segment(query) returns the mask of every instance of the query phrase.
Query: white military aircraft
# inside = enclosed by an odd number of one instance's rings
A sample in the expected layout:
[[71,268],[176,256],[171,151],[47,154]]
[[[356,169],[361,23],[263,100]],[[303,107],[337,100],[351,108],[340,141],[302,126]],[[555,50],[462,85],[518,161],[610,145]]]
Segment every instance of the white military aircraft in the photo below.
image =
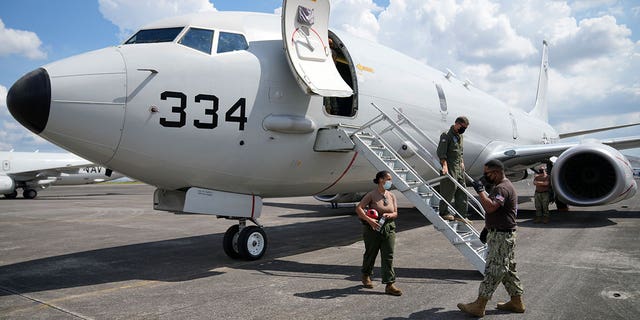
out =
[[32,199],[36,197],[38,188],[46,188],[52,185],[73,185],[97,183],[123,177],[123,175],[106,168],[94,165],[89,161],[71,153],[12,152],[2,151],[0,155],[0,193],[6,198],[12,199],[17,197],[19,188],[23,189],[23,198]]
[[[229,256],[258,260],[267,248],[267,237],[258,221],[264,197],[339,195],[346,198],[373,188],[371,180],[378,168],[353,142],[356,129],[383,113],[410,119],[427,135],[413,140],[400,139],[385,130],[379,131],[387,146],[413,161],[419,144],[430,154],[436,154],[432,142],[462,114],[471,119],[471,127],[465,135],[465,162],[469,175],[479,177],[487,160],[500,158],[508,168],[510,179],[525,179],[526,169],[559,155],[554,168],[554,188],[564,201],[573,205],[598,205],[631,197],[637,189],[628,161],[616,149],[640,147],[640,137],[585,143],[559,143],[559,134],[547,123],[547,50],[545,45],[536,105],[530,113],[511,107],[449,73],[435,70],[390,48],[335,30],[328,31],[329,0],[284,0],[282,15],[239,12],[200,13],[162,20],[145,26],[122,44],[57,61],[26,74],[11,87],[6,101],[11,114],[23,125],[44,138],[91,160],[157,187],[153,206],[159,210],[208,214],[240,220],[226,232],[222,245]],[[425,165],[412,164],[424,179],[438,178],[438,172]],[[394,175],[394,186],[405,185]],[[258,226],[246,226],[247,219]]]

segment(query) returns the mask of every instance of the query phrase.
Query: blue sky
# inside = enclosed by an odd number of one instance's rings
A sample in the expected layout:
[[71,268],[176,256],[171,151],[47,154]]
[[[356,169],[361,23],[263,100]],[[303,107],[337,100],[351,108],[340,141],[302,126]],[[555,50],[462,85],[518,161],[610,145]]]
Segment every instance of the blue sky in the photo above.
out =
[[[441,0],[336,0],[332,2],[331,26],[393,47],[440,70],[451,69],[461,78],[468,78],[478,87],[514,106],[528,111],[533,106],[540,56],[540,44],[544,38],[549,41],[551,70],[549,93],[550,121],[559,133],[640,121],[640,3],[633,1],[602,0],[582,1],[479,0],[471,1]],[[33,151],[62,151],[55,146],[30,133],[15,122],[6,109],[6,91],[22,75],[44,64],[87,51],[118,44],[140,25],[163,17],[203,10],[273,12],[281,8],[281,0],[166,0],[162,1],[142,0],[22,0],[18,1],[0,1],[0,80],[0,150]],[[590,136],[597,138],[640,135],[640,126]],[[640,155],[636,149],[625,153]]]

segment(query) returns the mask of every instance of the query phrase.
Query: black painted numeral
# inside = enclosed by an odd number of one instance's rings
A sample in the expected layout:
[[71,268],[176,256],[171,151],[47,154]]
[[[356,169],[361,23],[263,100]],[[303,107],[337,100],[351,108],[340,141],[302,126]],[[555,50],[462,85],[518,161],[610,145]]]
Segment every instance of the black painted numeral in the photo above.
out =
[[179,128],[184,126],[186,123],[186,112],[184,111],[186,107],[186,95],[180,92],[165,91],[161,93],[161,100],[167,100],[167,98],[176,98],[180,99],[180,107],[174,106],[172,108],[172,113],[179,113],[180,117],[178,121],[169,121],[165,118],[160,118],[160,125],[167,127],[175,127]]
[[218,117],[217,113],[218,109],[218,98],[213,95],[200,94],[195,97],[195,102],[200,102],[201,100],[212,101],[212,109],[205,109],[205,115],[211,115],[211,123],[203,123],[198,120],[194,120],[194,126],[198,128],[205,129],[212,129],[218,126]]
[[[241,98],[226,112],[225,116],[225,120],[229,122],[238,122],[239,124],[239,130],[242,131],[244,130],[244,126],[247,121],[247,117],[245,115],[245,110],[246,100],[245,98]],[[240,109],[240,115],[238,116],[233,116],[237,109]]]
[[[169,98],[176,98],[180,100],[180,106],[172,106],[171,113],[179,114],[179,120],[168,120],[164,117],[160,117],[160,125],[167,127],[171,127],[178,128],[183,127],[186,123],[186,116],[187,98],[185,94],[181,92],[167,91],[161,93],[161,100],[166,100]],[[204,108],[205,115],[211,116],[210,121],[206,122],[196,119],[193,122],[194,127],[201,129],[215,129],[218,125],[219,98],[215,95],[203,94],[197,94],[194,99],[195,103],[199,103],[203,101],[211,101],[211,108]],[[243,131],[248,120],[246,116],[246,98],[240,98],[225,114],[225,121],[230,122],[237,122],[239,125],[239,130]],[[234,115],[239,111],[239,115]]]

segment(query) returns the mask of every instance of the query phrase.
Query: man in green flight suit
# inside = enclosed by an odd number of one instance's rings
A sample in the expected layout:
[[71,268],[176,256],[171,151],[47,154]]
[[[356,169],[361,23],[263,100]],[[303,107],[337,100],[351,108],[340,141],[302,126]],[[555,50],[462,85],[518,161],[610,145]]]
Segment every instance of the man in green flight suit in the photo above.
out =
[[[469,125],[469,120],[464,116],[459,116],[447,132],[441,135],[437,150],[437,154],[442,166],[442,175],[449,174],[463,186],[466,186],[465,182],[464,171],[465,170],[463,158],[463,134]],[[467,218],[467,197],[463,190],[459,189],[450,179],[445,179],[440,182],[440,193],[447,202],[451,203],[457,212],[465,218]],[[454,216],[449,212],[447,204],[441,200],[439,204],[439,212],[441,217],[446,220],[454,221]]]

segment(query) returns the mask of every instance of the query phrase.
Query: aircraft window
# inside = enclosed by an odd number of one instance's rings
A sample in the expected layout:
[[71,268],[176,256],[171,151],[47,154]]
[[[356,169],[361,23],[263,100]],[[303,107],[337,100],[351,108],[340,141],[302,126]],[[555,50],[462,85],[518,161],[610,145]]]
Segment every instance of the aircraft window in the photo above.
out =
[[248,45],[244,36],[240,34],[224,32],[220,32],[219,35],[217,53],[229,52],[239,50],[244,50],[248,49]]
[[179,41],[178,43],[192,48],[203,52],[209,54],[211,53],[213,38],[214,31],[212,30],[194,28],[190,28],[186,33]]
[[125,44],[148,43],[171,42],[175,39],[178,34],[182,31],[183,27],[174,27],[176,28],[152,29],[142,30],[138,31],[135,35],[125,42]]

